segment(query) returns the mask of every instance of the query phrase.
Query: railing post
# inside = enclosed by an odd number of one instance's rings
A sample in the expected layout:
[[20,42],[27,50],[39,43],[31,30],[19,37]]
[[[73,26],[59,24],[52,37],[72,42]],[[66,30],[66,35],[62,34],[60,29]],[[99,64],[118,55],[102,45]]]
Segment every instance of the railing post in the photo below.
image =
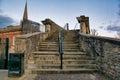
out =
[[6,56],[5,61],[5,69],[8,69],[8,55],[9,43],[9,38],[6,38],[5,47],[5,58]]

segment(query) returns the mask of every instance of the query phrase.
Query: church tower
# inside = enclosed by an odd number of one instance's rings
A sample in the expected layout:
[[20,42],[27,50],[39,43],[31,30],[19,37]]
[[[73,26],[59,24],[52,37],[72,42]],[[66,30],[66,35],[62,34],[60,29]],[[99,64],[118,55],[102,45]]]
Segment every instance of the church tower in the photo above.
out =
[[28,20],[28,16],[27,5],[27,0],[26,0],[25,9],[24,8],[23,20]]
[[25,8],[24,9],[23,20],[21,22],[22,29],[21,30],[21,34],[26,34],[30,33],[39,32],[39,28],[40,24],[31,20],[28,19],[28,15],[27,6],[27,0],[26,1]]

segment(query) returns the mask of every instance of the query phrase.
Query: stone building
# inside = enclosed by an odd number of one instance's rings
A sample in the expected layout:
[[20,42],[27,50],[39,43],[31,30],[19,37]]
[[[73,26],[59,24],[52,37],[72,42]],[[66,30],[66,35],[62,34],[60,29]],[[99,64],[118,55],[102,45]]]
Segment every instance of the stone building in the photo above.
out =
[[14,36],[21,34],[25,34],[30,33],[39,32],[40,31],[39,26],[40,28],[40,24],[36,22],[32,21],[28,19],[27,4],[27,2],[26,2],[23,16],[23,20],[21,21],[19,25],[15,26],[13,26],[11,25],[4,28],[0,28],[0,38],[9,38],[9,51],[13,51],[14,49],[13,50],[14,42]]

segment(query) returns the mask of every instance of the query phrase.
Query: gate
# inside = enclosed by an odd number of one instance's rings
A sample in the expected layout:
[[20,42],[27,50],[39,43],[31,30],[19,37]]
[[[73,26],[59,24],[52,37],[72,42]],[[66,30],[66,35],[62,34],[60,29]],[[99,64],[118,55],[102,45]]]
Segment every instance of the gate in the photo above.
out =
[[0,38],[0,69],[7,69],[8,63],[8,49],[9,45],[8,47],[9,43],[9,39],[7,38]]

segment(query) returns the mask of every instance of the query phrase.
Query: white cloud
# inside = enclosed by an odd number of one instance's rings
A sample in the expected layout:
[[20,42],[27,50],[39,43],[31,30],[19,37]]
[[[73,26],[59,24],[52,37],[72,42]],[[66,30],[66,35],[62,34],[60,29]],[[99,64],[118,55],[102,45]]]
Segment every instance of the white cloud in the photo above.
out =
[[109,31],[104,29],[100,29],[97,31],[99,36],[102,36],[115,38],[117,37],[117,32],[113,31]]

